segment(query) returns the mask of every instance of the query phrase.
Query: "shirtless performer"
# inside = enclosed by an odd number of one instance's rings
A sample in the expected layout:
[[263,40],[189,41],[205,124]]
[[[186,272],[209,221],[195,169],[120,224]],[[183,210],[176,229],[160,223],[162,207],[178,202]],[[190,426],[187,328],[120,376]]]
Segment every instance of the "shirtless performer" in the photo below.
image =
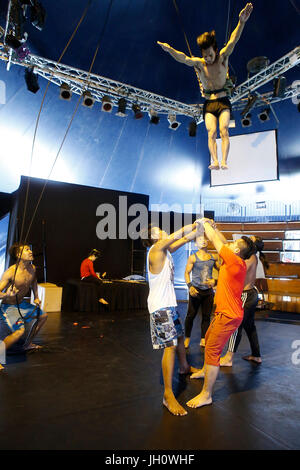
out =
[[228,42],[224,48],[223,47],[219,53],[216,41],[215,31],[205,32],[197,38],[197,43],[202,53],[202,58],[185,56],[187,55],[174,49],[166,43],[157,43],[177,61],[196,68],[200,76],[202,95],[206,98],[203,108],[203,116],[208,134],[208,146],[211,158],[211,163],[208,169],[215,170],[220,169],[217,153],[217,146],[216,142],[217,134],[217,126],[218,122],[222,146],[222,154],[221,169],[228,170],[227,161],[229,150],[229,135],[228,130],[230,119],[231,105],[227,95],[226,86],[226,82],[228,70],[228,59],[240,37],[246,23],[252,11],[253,7],[251,3],[247,3],[244,9],[240,12],[238,25],[232,33]]
[[[251,354],[242,358],[245,360],[250,361],[260,365],[262,361],[255,322],[255,313],[258,302],[258,292],[255,286],[256,276],[258,261],[257,255],[253,254],[246,262],[247,270],[245,285],[242,295],[242,299],[244,311],[244,316],[243,321],[238,329],[230,337],[227,354],[220,359],[220,366],[224,366],[231,367],[233,363],[234,355],[236,353],[242,337],[242,330],[245,329],[247,335],[250,343],[251,350]],[[249,238],[254,242],[256,254],[258,251],[263,265],[264,266],[268,265],[261,251],[264,246],[262,239],[260,237],[252,236]]]
[[205,338],[205,359],[203,368],[200,372],[192,374],[191,379],[204,378],[204,384],[201,393],[189,401],[187,405],[193,408],[201,407],[212,403],[212,396],[213,388],[219,372],[220,362],[220,358],[223,348],[233,332],[238,328],[242,321],[243,315],[241,296],[244,286],[246,274],[246,265],[244,259],[249,258],[253,254],[254,250],[253,242],[247,237],[243,237],[231,243],[225,243],[224,236],[217,230],[213,221],[206,219],[200,219],[197,223],[202,223],[207,237],[214,245],[219,255],[223,262],[220,268],[215,299],[216,308],[214,317],[207,331]]
[[[0,297],[2,301],[0,308],[0,319],[1,329],[5,329],[9,333],[3,340],[7,349],[25,335],[25,324],[37,319],[37,310],[41,303],[38,297],[37,281],[36,276],[36,267],[32,265],[33,257],[32,251],[28,245],[13,244],[9,251],[11,256],[16,259],[17,263],[9,267],[4,273],[0,282]],[[32,324],[30,331],[24,343],[23,350],[39,349],[39,347],[31,342],[47,320],[47,314],[41,311],[39,319]],[[32,288],[34,295],[34,305],[24,301],[24,297],[28,292]],[[20,309],[22,317],[18,314]]]
[[150,247],[147,260],[147,265],[149,284],[148,308],[150,315],[150,324],[153,349],[163,349],[162,366],[164,385],[163,405],[174,415],[182,416],[187,414],[186,410],[178,403],[173,392],[172,383],[176,352],[179,360],[179,374],[186,374],[200,371],[192,367],[187,363],[184,342],[184,331],[178,314],[175,307],[177,306],[176,297],[173,283],[174,273],[173,261],[170,253],[174,252],[183,245],[196,237],[197,233],[196,224],[191,224],[186,226],[170,235],[157,227],[150,225],[143,236],[143,242],[145,246]]

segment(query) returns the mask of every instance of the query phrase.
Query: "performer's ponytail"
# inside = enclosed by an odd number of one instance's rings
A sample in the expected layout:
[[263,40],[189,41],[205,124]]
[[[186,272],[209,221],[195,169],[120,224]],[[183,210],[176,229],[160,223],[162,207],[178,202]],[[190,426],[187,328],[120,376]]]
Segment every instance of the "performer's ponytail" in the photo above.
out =
[[261,237],[257,237],[255,236],[254,244],[256,249],[256,252],[259,252],[259,258],[263,265],[265,271],[269,268],[269,264],[264,254],[262,251],[264,247],[264,243]]

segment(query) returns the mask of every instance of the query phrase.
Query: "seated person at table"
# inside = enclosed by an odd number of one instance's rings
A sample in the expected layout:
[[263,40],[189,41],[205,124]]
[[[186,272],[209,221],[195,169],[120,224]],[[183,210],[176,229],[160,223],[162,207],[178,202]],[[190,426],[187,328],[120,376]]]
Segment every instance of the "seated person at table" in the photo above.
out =
[[[100,251],[96,249],[93,249],[90,253],[88,257],[82,261],[80,268],[81,278],[82,281],[95,283],[98,285],[102,280],[100,276],[94,271],[94,267],[93,264],[96,259],[100,256]],[[107,305],[108,303],[105,299],[101,298],[99,300],[100,303]],[[103,273],[102,277],[103,277],[107,274]]]

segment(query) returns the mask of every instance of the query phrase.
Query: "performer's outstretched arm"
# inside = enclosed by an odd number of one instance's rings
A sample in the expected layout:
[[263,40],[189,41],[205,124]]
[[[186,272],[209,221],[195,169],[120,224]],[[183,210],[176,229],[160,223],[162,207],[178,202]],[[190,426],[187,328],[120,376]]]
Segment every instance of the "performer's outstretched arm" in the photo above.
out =
[[200,58],[196,57],[190,57],[183,53],[172,48],[169,44],[165,43],[162,43],[158,41],[156,42],[161,46],[163,50],[167,52],[177,61],[181,63],[183,63],[189,66],[196,67],[194,66],[200,67],[202,66],[202,62]]
[[236,44],[240,38],[246,22],[249,18],[253,9],[253,7],[251,3],[247,3],[247,4],[244,9],[240,12],[238,25],[232,33],[228,42],[224,48],[220,51],[220,56],[224,57],[223,58],[227,57],[232,53],[234,48]]

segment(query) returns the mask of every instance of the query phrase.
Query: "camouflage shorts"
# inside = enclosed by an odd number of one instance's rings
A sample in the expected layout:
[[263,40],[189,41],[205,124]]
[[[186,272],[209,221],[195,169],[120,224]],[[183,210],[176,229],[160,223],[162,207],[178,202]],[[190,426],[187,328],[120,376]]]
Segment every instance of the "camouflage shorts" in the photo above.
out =
[[178,338],[184,335],[184,330],[180,320],[179,316],[174,307],[170,307],[158,310],[150,314],[150,321],[151,337],[153,349],[160,349],[173,346],[177,346],[178,342]]

